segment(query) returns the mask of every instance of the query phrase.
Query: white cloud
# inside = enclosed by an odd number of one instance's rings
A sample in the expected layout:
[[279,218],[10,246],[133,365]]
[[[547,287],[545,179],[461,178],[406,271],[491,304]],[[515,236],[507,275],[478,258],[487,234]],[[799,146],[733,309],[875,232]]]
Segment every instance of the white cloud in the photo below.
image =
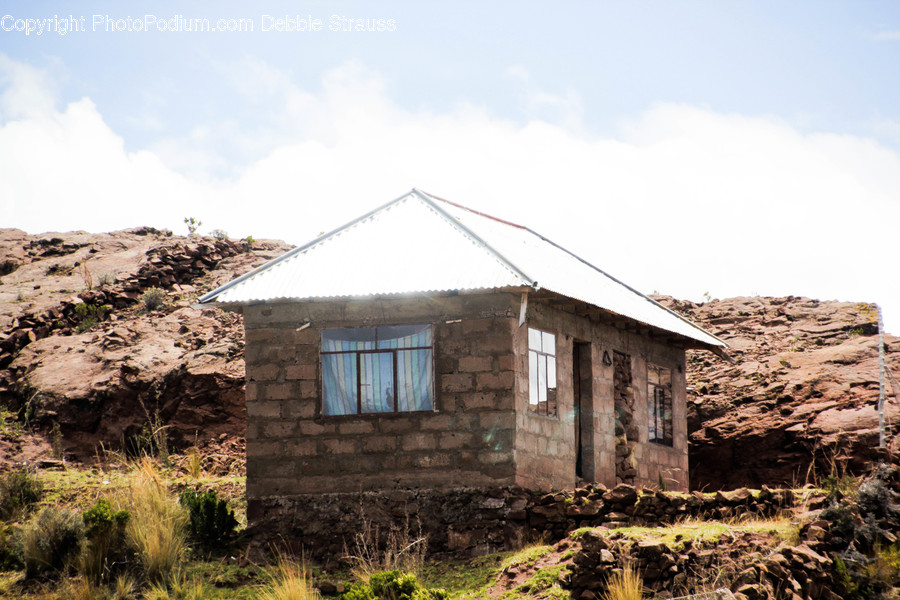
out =
[[[152,150],[128,153],[88,98],[56,110],[52,102],[18,120],[0,120],[0,195],[4,200],[1,222],[29,230],[76,229],[103,230],[145,223],[182,231],[182,219],[189,214],[238,236],[279,237],[299,244],[415,187],[532,227],[638,288],[698,299],[706,291],[717,297],[758,293],[879,302],[885,306],[888,329],[900,333],[900,292],[887,269],[897,258],[891,230],[900,220],[900,155],[869,139],[824,133],[807,135],[774,118],[720,114],[706,108],[660,104],[638,115],[614,138],[599,138],[538,117],[523,125],[494,117],[482,108],[465,104],[443,114],[409,111],[387,96],[382,78],[354,62],[329,73],[316,93],[300,87],[289,77],[259,63],[236,69],[236,81],[245,83],[250,104],[269,111],[267,119],[249,130],[237,120],[220,129],[201,124],[184,139],[171,140]],[[225,143],[253,143],[255,156],[244,163],[226,163],[235,175],[211,180],[204,172],[224,160],[215,148]],[[268,93],[253,99],[256,82]],[[266,95],[279,100],[266,105]]]
[[871,35],[871,39],[878,41],[900,41],[900,31],[896,30],[883,30]]
[[171,219],[172,212],[188,206],[209,193],[198,185],[165,166],[156,155],[148,151],[126,152],[121,138],[108,128],[93,102],[86,98],[70,103],[62,110],[55,109],[56,99],[44,73],[34,68],[11,61],[0,55],[0,76],[10,82],[2,91],[3,114],[0,124],[0,223],[32,231],[87,229],[97,231],[128,227]]
[[0,122],[18,118],[44,115],[54,110],[58,83],[56,78],[52,77],[48,71],[31,67],[13,60],[0,52]]
[[553,123],[563,127],[572,132],[576,132],[582,130],[584,109],[581,97],[574,89],[568,88],[561,94],[549,92],[540,88],[526,69],[520,65],[513,65],[506,70],[504,74],[508,79],[516,83],[521,110],[530,120],[541,120]]

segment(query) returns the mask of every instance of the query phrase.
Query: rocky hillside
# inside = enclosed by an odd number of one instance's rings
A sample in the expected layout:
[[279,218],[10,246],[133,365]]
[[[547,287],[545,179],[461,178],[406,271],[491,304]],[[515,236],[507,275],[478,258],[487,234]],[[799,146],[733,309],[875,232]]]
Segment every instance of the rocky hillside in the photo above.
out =
[[[239,315],[217,310],[196,311],[189,306],[203,293],[289,249],[283,242],[172,236],[172,232],[142,228],[105,234],[76,233],[29,235],[17,230],[0,230],[0,381],[0,407],[16,415],[17,426],[41,432],[45,444],[35,444],[32,436],[0,436],[0,461],[32,461],[52,454],[85,459],[95,454],[99,447],[139,450],[155,443],[179,445],[238,438],[243,435],[243,334]],[[143,295],[150,289],[162,290],[158,309]]]
[[[690,462],[692,488],[729,489],[747,485],[803,483],[810,479],[846,472],[864,472],[865,464],[880,455],[876,405],[879,393],[877,311],[867,303],[825,302],[797,297],[775,298],[755,297],[714,300],[700,304],[657,296],[658,301],[693,320],[728,343],[735,365],[705,353],[692,353],[688,362]],[[900,445],[895,437],[900,427],[897,383],[889,378],[886,382],[888,437],[894,458]],[[900,376],[900,339],[885,335],[885,358],[888,369]]]
[[[85,459],[95,455],[99,446],[140,450],[164,439],[174,447],[220,442],[239,450],[244,426],[243,389],[243,335],[238,314],[189,308],[199,295],[289,249],[283,242],[173,236],[171,232],[141,228],[104,234],[76,233],[29,235],[17,230],[0,231],[0,463],[44,460],[53,455]],[[811,457],[816,475],[828,474],[834,464],[856,470],[878,454],[875,403],[878,391],[876,315],[869,304],[822,302],[801,298],[736,298],[699,304],[662,297],[658,300],[696,321],[729,343],[736,365],[702,352],[689,357],[691,456],[692,484],[698,488],[715,489],[802,482],[812,475]],[[889,368],[900,375],[900,339],[888,336],[885,344]],[[153,287],[163,290],[164,304],[148,308],[144,294]],[[900,413],[892,399],[888,413],[891,431],[896,433]],[[40,436],[10,435],[11,431],[38,432]]]

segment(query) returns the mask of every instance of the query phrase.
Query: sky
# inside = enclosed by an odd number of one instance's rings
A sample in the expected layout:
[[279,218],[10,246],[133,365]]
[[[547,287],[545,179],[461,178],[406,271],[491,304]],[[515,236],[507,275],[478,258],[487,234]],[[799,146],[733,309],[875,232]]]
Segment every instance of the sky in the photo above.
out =
[[147,225],[186,234],[185,217],[202,220],[201,233],[222,229],[233,237],[277,238],[299,245],[415,188],[529,227],[643,292],[696,300],[742,296],[795,296],[880,304],[888,332],[900,334],[900,23],[900,4],[892,0],[738,1],[649,0],[582,2],[255,2],[81,2],[5,0],[0,7],[0,225],[34,233],[81,230],[100,232]]

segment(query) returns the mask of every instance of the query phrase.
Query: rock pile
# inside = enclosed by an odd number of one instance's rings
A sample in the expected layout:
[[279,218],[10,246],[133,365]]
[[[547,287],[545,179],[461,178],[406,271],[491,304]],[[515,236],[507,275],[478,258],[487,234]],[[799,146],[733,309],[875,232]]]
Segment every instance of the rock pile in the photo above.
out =
[[176,241],[153,247],[147,252],[146,259],[135,277],[122,287],[133,294],[150,287],[170,288],[176,285],[183,286],[217,268],[223,259],[250,251],[250,244],[245,240],[235,241],[227,239],[204,239],[200,240]]
[[[562,586],[570,590],[573,598],[587,600],[598,598],[614,570],[629,567],[636,570],[643,582],[644,587],[660,598],[697,592],[710,586],[714,580],[718,586],[728,581],[737,600],[837,600],[842,597],[833,591],[832,560],[814,550],[806,542],[795,545],[780,544],[774,550],[749,535],[725,542],[696,544],[690,539],[672,545],[653,540],[629,540],[612,531],[601,528],[585,531],[576,541],[580,547],[573,557],[571,565],[561,581]],[[557,548],[568,548],[572,543],[566,540],[557,544]]]

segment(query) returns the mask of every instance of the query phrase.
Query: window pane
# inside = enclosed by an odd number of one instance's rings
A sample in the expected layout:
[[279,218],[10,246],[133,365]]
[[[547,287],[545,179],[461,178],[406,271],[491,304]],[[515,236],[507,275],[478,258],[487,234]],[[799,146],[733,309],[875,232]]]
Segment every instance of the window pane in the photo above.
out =
[[331,329],[322,331],[322,350],[327,352],[340,351],[350,351],[366,349],[374,349],[375,345],[375,328],[343,328],[341,329]]
[[[672,399],[671,390],[667,387],[650,384],[648,390],[649,429],[648,434],[649,440],[655,442],[671,446],[673,445],[673,430]],[[660,371],[665,372],[666,368]]]
[[538,404],[546,403],[547,399],[547,370],[546,357],[538,355],[538,360]]
[[391,353],[384,353],[366,353],[360,354],[360,377],[362,400],[362,413],[394,412],[393,362]]
[[556,352],[555,335],[547,332],[542,332],[542,348],[544,353],[550,354],[555,356]]
[[660,375],[659,374],[660,380],[660,384],[667,387],[671,387],[671,370],[664,368],[659,369]]
[[533,408],[537,406],[538,402],[538,353],[531,351],[529,353],[529,403]]
[[556,362],[555,358],[551,356],[552,357],[547,357],[547,387],[554,390],[557,386],[556,375],[557,377],[556,368]]
[[323,398],[322,415],[340,415],[353,414],[357,413],[356,356],[355,352],[348,354],[322,355]]
[[410,411],[433,410],[433,363],[431,350],[397,351],[397,377],[398,411]]
[[529,338],[529,349],[534,350],[541,351],[541,331],[529,328],[528,332]]
[[381,326],[377,328],[377,333],[378,339],[377,346],[379,349],[423,347],[432,345],[431,324],[412,324],[409,325]]

